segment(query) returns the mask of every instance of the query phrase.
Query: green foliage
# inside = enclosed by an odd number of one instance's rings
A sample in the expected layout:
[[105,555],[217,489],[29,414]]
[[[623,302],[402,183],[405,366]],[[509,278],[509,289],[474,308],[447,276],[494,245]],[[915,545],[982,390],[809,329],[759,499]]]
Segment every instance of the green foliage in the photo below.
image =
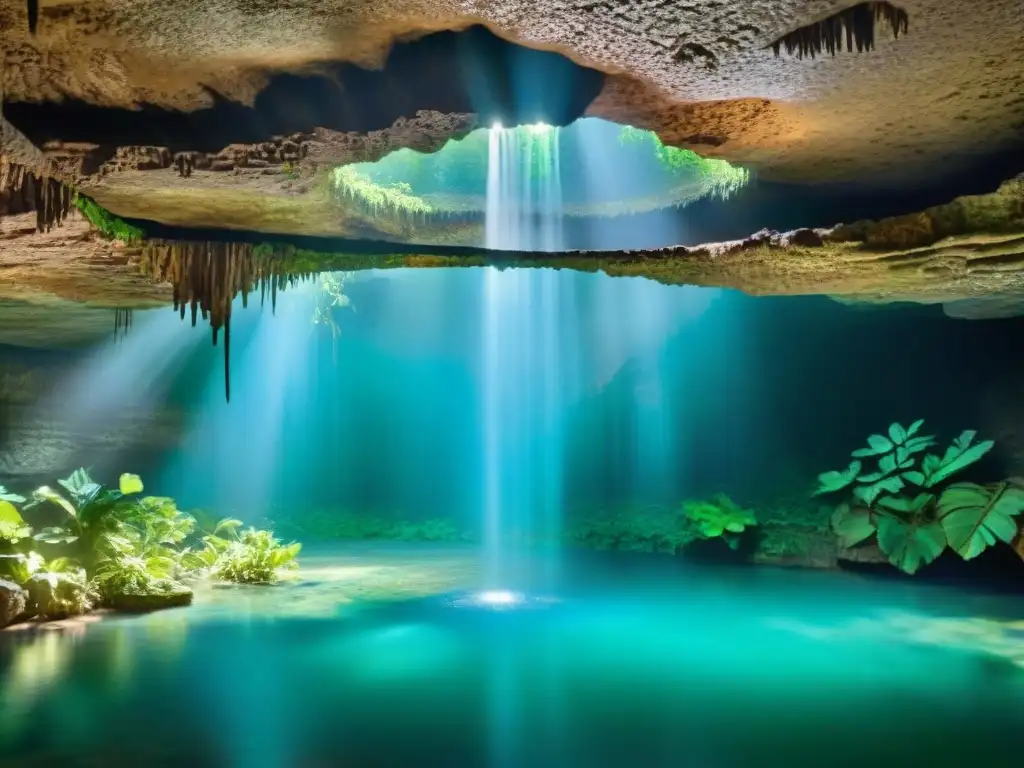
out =
[[938,503],[938,514],[949,545],[964,559],[972,559],[999,540],[1011,544],[1018,531],[1016,518],[1024,509],[1024,489],[1017,481],[981,486],[970,483],[957,483],[946,489]]
[[431,206],[422,199],[411,194],[412,187],[407,183],[396,183],[385,185],[377,183],[351,166],[341,166],[331,171],[331,190],[336,199],[353,206],[365,214],[374,217],[386,216],[398,219],[415,214],[425,214],[431,211]]
[[905,518],[892,515],[881,515],[878,521],[877,535],[879,547],[887,556],[892,564],[909,574],[915,573],[921,565],[931,563],[946,549],[946,537],[941,525],[937,521],[928,519],[920,515]]
[[675,509],[663,507],[635,507],[631,506],[568,523],[564,535],[567,542],[587,549],[674,554],[701,537],[696,529],[687,518],[682,507]]
[[95,229],[99,231],[101,235],[108,239],[118,240],[127,244],[134,244],[143,240],[146,234],[143,230],[130,224],[115,216],[87,196],[77,194],[75,201],[75,205]]
[[[29,589],[42,606],[40,615],[51,617],[79,612],[97,601],[120,610],[144,610],[191,603],[192,592],[179,581],[206,567],[201,557],[187,545],[196,527],[195,519],[177,509],[173,499],[140,495],[145,488],[139,476],[126,473],[120,477],[117,490],[103,487],[82,468],[58,483],[59,491],[46,485],[34,491],[25,513],[46,507],[52,519],[53,511],[63,514],[63,523],[42,528],[29,540],[45,552],[63,555],[47,563],[38,552],[29,551],[0,556],[0,572]],[[5,506],[0,511],[5,521],[15,522],[14,513]]]
[[660,506],[642,507],[631,506],[571,523],[566,528],[565,537],[568,542],[592,549],[675,554],[696,541],[722,538],[732,549],[738,545],[739,535],[757,522],[752,512],[741,508],[723,494],[717,494],[709,500],[687,500],[675,509]]
[[29,538],[32,534],[32,529],[24,520],[21,514],[11,499],[20,499],[24,501],[23,497],[19,497],[12,494],[7,494],[0,485],[0,551],[9,551],[20,542]]
[[195,519],[180,511],[171,499],[160,497],[145,497],[125,509],[113,529],[105,532],[98,543],[99,553],[96,562],[94,579],[105,602],[114,605],[124,596],[157,596],[186,589],[177,580],[202,567],[202,560],[183,543],[195,529]]
[[[976,432],[967,429],[940,455],[920,455],[936,443],[933,437],[918,435],[924,421],[919,419],[906,428],[897,423],[891,424],[886,435],[876,434],[869,436],[866,447],[853,451],[854,460],[845,471],[821,473],[816,495],[848,490],[851,497],[837,506],[832,517],[832,527],[842,547],[855,547],[871,542],[872,536],[893,565],[910,574],[939,557],[948,545],[968,560],[998,541],[1011,542],[1018,530],[1014,518],[1024,510],[1024,489],[1011,482],[989,487],[960,482],[943,490],[937,486],[981,458],[994,446],[992,441],[975,442]],[[862,475],[860,459],[877,458],[877,468]],[[922,489],[915,494],[900,493],[913,485]]]
[[726,200],[749,182],[749,171],[740,167],[734,166],[723,160],[704,158],[689,150],[664,145],[655,133],[630,126],[622,126],[619,137],[621,144],[639,146],[654,152],[662,166],[676,174],[691,176],[701,180],[707,184],[711,195]]
[[[61,509],[66,515],[66,522],[62,525],[46,527],[36,533],[34,537],[41,544],[64,545],[76,545],[75,552],[79,559],[89,568],[100,549],[100,540],[103,535],[118,532],[122,515],[133,513],[134,504],[129,495],[117,490],[107,489],[93,481],[85,469],[78,469],[67,478],[58,481],[64,492],[58,491],[48,486],[43,486],[32,492],[32,499],[26,509],[41,505],[49,505]],[[129,479],[125,485],[130,489],[136,485]]]
[[734,534],[740,534],[748,527],[755,526],[757,522],[753,512],[741,508],[725,495],[720,493],[715,495],[710,501],[695,500],[683,502],[683,512],[688,521],[692,523],[702,538],[708,539],[722,537],[734,548],[739,540]]
[[284,545],[269,531],[250,528],[239,533],[242,522],[234,519],[221,520],[212,532],[203,537],[205,548],[199,556],[209,568],[212,576],[226,581],[251,584],[271,584],[279,581],[298,568],[297,557],[301,549],[301,544],[295,543]]
[[819,475],[819,488],[815,491],[814,495],[818,495],[835,492],[849,486],[857,477],[860,472],[862,465],[860,461],[852,461],[845,470],[839,471],[829,471]]

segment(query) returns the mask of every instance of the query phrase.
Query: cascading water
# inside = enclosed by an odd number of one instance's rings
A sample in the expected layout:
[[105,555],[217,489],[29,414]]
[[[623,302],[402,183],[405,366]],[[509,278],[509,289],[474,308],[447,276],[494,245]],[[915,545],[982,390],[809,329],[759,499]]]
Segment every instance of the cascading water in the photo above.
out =
[[[565,284],[553,270],[499,270],[491,266],[483,271],[483,372],[484,528],[487,588],[506,588],[516,550],[539,538],[556,534],[560,518],[563,439],[561,421],[567,394],[574,381],[555,334],[564,309],[571,308],[571,296],[563,294]],[[486,209],[486,245],[489,249],[551,251],[562,248],[562,209],[558,128],[536,125],[513,129],[495,127],[490,130]]]
[[562,190],[560,160],[560,128],[538,124],[509,129],[495,125],[489,131],[485,245],[488,249],[509,250],[554,251],[563,248],[562,215]]

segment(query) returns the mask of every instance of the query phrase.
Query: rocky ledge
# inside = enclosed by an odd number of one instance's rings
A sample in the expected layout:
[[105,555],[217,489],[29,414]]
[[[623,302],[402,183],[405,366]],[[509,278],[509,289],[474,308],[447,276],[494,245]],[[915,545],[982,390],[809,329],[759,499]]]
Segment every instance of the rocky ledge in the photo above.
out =
[[[412,267],[417,268],[475,266],[489,264],[602,271],[613,276],[642,276],[665,283],[728,287],[759,295],[825,294],[849,301],[943,303],[950,314],[968,317],[1015,314],[1024,296],[1024,176],[1008,181],[992,194],[963,197],[912,215],[840,225],[830,229],[806,229],[785,233],[763,231],[738,241],[644,251],[579,251],[549,254],[483,251],[478,249],[436,246],[425,248],[311,238],[281,238],[261,244],[262,236],[248,233],[248,241],[231,242],[232,232],[219,242],[151,241],[129,247],[103,241],[75,218],[44,236],[26,228],[10,231],[0,262],[0,274],[15,275],[18,280],[0,282],[7,297],[39,302],[68,299],[110,306],[150,306],[171,301],[171,289],[141,275],[140,264],[151,274],[165,274],[166,260],[190,257],[216,247],[228,258],[259,261],[239,273],[269,277],[323,270]],[[178,285],[178,296],[188,295],[190,287]]]

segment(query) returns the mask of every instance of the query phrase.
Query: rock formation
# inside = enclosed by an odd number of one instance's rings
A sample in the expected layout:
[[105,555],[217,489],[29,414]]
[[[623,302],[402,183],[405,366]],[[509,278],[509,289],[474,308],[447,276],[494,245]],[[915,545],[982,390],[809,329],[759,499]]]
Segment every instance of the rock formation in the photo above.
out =
[[[655,130],[667,142],[747,164],[762,177],[812,183],[836,178],[873,184],[913,180],[924,184],[993,153],[1020,147],[1024,105],[1024,19],[1015,0],[838,4],[816,0],[738,0],[644,4],[623,0],[580,5],[512,0],[404,0],[384,6],[364,1],[316,3],[231,2],[200,6],[180,0],[158,3],[39,5],[36,25],[23,0],[1,0],[4,115],[60,168],[64,179],[77,181],[118,214],[123,193],[145,196],[186,182],[210,190],[238,183],[297,189],[307,164],[347,162],[404,145],[428,150],[503,111],[526,122],[541,107],[548,122],[565,122],[584,112]],[[523,106],[510,95],[523,92],[519,81],[539,78],[547,83],[540,101]],[[852,48],[856,52],[801,60],[772,53],[775,46],[798,54]]]

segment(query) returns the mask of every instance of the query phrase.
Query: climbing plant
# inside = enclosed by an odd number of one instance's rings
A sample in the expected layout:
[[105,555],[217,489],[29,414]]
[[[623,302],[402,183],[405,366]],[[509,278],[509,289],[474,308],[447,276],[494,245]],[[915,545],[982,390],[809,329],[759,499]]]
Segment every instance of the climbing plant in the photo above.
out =
[[[941,454],[924,452],[936,444],[934,436],[920,434],[924,421],[919,419],[906,428],[894,422],[885,434],[870,434],[865,447],[853,451],[848,467],[820,474],[815,495],[846,494],[833,513],[832,526],[842,547],[857,547],[874,540],[893,565],[911,574],[938,558],[948,546],[964,559],[974,558],[997,541],[1012,542],[1017,533],[1016,517],[1024,510],[1024,482],[1013,480],[986,486],[963,482],[945,485],[953,476],[983,457],[993,446],[992,440],[976,441],[976,431],[966,429]],[[877,463],[872,469],[864,466],[866,459]]]

